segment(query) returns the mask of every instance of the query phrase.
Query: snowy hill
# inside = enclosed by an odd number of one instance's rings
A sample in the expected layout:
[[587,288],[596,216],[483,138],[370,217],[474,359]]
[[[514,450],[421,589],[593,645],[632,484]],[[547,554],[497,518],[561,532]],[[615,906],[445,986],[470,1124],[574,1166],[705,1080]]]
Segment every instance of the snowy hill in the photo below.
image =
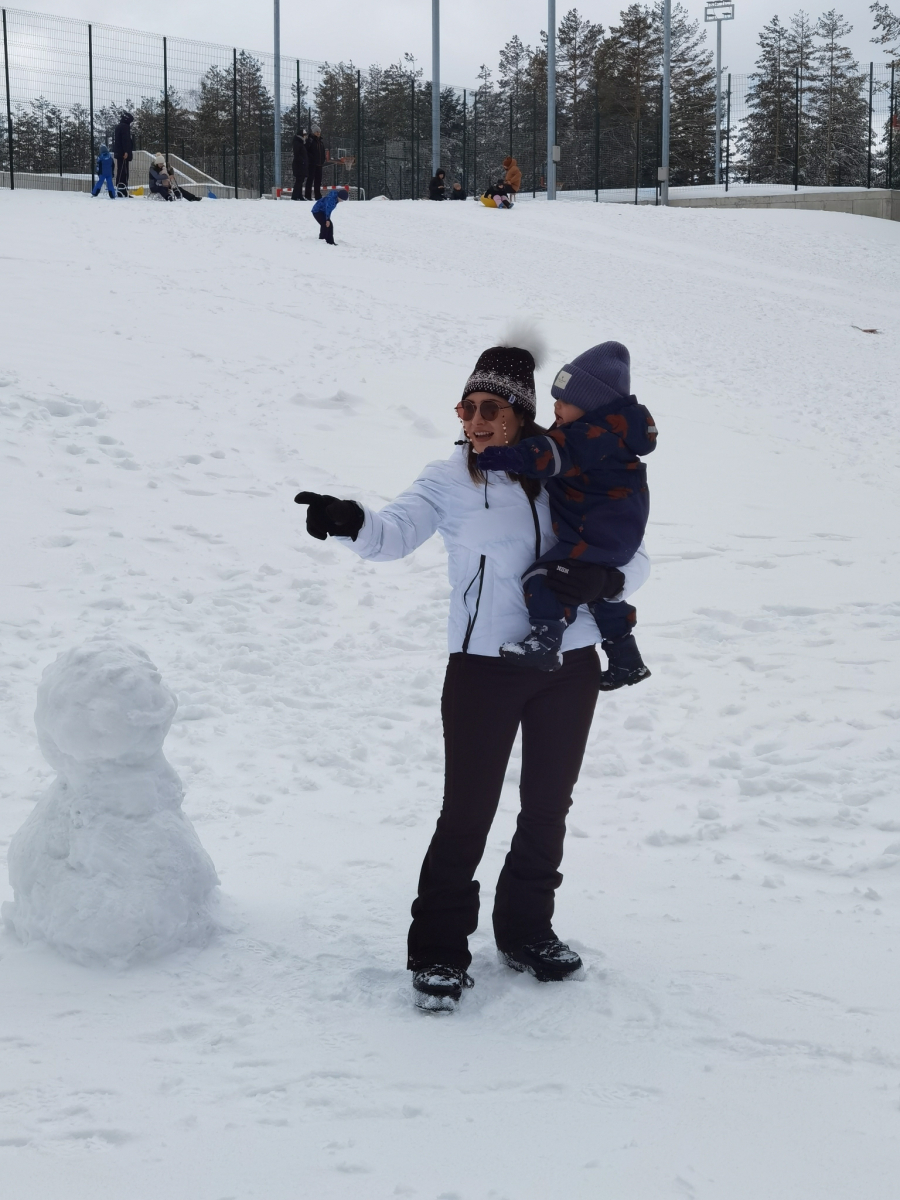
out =
[[[900,413],[900,224],[831,214],[527,204],[507,214],[472,205],[341,205],[334,250],[319,243],[306,205],[223,202],[168,206],[0,191],[0,425],[3,453],[0,685],[0,900],[7,899],[5,848],[54,774],[38,753],[32,717],[40,672],[59,652],[107,630],[145,647],[181,703],[165,752],[186,786],[185,808],[221,877],[223,933],[207,948],[118,974],[74,966],[44,947],[0,935],[3,1047],[0,1166],[7,1196],[59,1200],[273,1200],[362,1198],[700,1200],[890,1200],[897,1195],[900,814],[897,807]],[[549,380],[567,358],[608,337],[631,347],[634,389],[660,425],[660,448],[650,461],[652,579],[635,599],[650,682],[601,700],[573,810],[555,926],[589,965],[584,983],[546,986],[498,966],[487,926],[474,938],[476,986],[453,1019],[428,1019],[411,1010],[404,961],[409,902],[441,798],[442,750],[438,705],[445,654],[446,575],[437,539],[403,562],[375,567],[307,536],[292,494],[302,487],[381,505],[450,448],[459,428],[452,409],[479,352],[521,310],[540,318],[552,348],[539,380],[539,417],[550,418]],[[489,897],[516,818],[514,769],[479,877]]]

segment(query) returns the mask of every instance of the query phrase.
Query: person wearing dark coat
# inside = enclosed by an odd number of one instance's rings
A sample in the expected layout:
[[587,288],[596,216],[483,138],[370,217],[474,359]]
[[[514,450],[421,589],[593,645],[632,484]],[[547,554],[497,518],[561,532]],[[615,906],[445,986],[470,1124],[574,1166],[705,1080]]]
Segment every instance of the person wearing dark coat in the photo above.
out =
[[326,153],[319,126],[313,126],[306,143],[307,155],[307,166],[305,184],[305,200],[313,199],[313,190],[317,201],[321,199],[322,170],[326,160]]
[[438,169],[429,183],[429,200],[441,201],[446,199],[445,173],[443,169]]
[[293,200],[303,200],[303,186],[307,171],[307,140],[306,131],[299,128],[293,138],[292,147],[292,170],[294,181],[291,198]]
[[129,164],[133,159],[133,142],[131,132],[131,128],[134,118],[130,112],[123,111],[114,131],[113,148],[113,153],[116,165],[116,186],[117,194],[122,197],[129,197],[128,185],[129,171]]
[[[512,446],[490,446],[478,458],[479,471],[507,471],[533,479],[546,480],[557,544],[526,571],[523,580],[532,633],[524,641],[500,646],[500,656],[524,666],[552,672],[562,666],[561,642],[566,626],[576,619],[577,611],[566,608],[547,583],[548,570],[560,560],[569,558],[619,568],[632,559],[642,542],[649,514],[649,496],[645,465],[639,460],[657,447],[657,429],[651,413],[630,394],[630,356],[626,347],[612,340],[588,350],[559,371],[550,392],[556,401],[557,424],[545,435],[527,438]],[[588,606],[600,632],[610,665],[601,678],[601,691],[638,683],[651,674],[642,661],[633,633],[637,611],[623,600],[603,600]]]
[[467,194],[460,182],[455,182],[451,190],[449,198],[451,200],[467,200]]

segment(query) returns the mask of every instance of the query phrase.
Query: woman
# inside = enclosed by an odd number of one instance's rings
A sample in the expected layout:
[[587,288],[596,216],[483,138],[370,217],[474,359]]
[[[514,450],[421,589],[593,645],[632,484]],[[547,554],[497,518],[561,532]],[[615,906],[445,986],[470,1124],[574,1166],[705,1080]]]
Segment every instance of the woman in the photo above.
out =
[[443,169],[438,169],[429,183],[429,199],[435,201],[442,201],[446,199],[445,173]]
[[152,194],[160,196],[164,200],[169,201],[174,199],[172,192],[172,180],[169,174],[165,159],[162,153],[156,153],[149,166],[149,189]]
[[[515,834],[496,888],[492,927],[501,957],[515,971],[529,971],[541,981],[562,980],[581,970],[581,959],[553,933],[552,920],[568,809],[581,764],[599,687],[600,665],[596,652],[597,624],[585,614],[567,629],[563,642],[564,666],[553,673],[526,670],[499,655],[499,644],[525,635],[530,627],[521,584],[521,573],[554,542],[547,497],[539,482],[477,470],[476,455],[489,445],[508,445],[541,432],[535,421],[534,354],[518,346],[497,346],[482,353],[457,405],[465,439],[449,459],[429,464],[411,487],[378,513],[351,502],[303,491],[295,501],[309,505],[306,528],[314,538],[336,537],[365,560],[385,561],[404,557],[438,531],[448,549],[450,578],[449,659],[441,703],[445,743],[445,795],[437,826],[422,867],[408,942],[408,964],[418,1007],[428,1010],[454,1008],[471,981],[468,936],[477,928],[479,884],[474,878],[498,804],[509,757],[519,726],[522,730],[521,808]],[[644,547],[621,571],[565,559],[547,580],[570,605],[631,595],[650,574]]]

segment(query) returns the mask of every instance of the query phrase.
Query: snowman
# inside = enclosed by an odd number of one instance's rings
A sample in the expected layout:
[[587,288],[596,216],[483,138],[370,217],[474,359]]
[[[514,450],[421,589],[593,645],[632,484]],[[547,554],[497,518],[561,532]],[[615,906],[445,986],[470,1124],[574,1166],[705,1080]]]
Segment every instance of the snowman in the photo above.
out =
[[23,942],[40,939],[80,963],[124,965],[207,941],[214,927],[209,904],[218,881],[215,869],[182,809],[183,787],[161,751],[178,703],[145,652],[136,645],[102,636],[59,655],[45,670],[39,687],[35,720],[41,750],[58,775],[10,844],[7,864],[16,900],[3,906],[3,918]]

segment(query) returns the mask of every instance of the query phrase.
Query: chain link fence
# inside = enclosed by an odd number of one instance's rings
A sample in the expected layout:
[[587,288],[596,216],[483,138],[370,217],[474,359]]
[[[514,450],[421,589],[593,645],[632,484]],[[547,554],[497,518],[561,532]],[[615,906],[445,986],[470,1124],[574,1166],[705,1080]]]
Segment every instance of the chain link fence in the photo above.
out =
[[[133,190],[145,186],[151,154],[162,152],[180,180],[217,197],[258,197],[292,185],[292,142],[295,129],[320,125],[327,154],[323,185],[349,184],[355,197],[422,198],[431,174],[431,88],[411,62],[359,72],[353,65],[280,57],[283,178],[275,180],[274,55],[17,10],[3,9],[3,56],[6,135],[0,147],[0,185],[90,191],[99,144],[110,142],[121,111],[132,111],[135,154],[130,181]],[[796,74],[766,91],[753,74],[724,77],[721,184],[838,187],[891,187],[900,179],[900,121],[895,68],[875,65],[858,75],[832,114],[823,110],[821,86]],[[486,86],[472,91],[449,87],[441,93],[441,154],[448,183],[458,181],[470,197],[479,195],[504,174],[503,158],[515,157],[523,175],[521,193],[536,195],[546,187],[546,88],[507,94]],[[558,188],[563,194],[644,202],[655,197],[660,159],[661,89],[653,84],[630,119],[602,114],[596,104],[583,104],[579,122],[560,120]],[[674,187],[715,185],[715,88],[698,97],[672,102],[670,181]]]

